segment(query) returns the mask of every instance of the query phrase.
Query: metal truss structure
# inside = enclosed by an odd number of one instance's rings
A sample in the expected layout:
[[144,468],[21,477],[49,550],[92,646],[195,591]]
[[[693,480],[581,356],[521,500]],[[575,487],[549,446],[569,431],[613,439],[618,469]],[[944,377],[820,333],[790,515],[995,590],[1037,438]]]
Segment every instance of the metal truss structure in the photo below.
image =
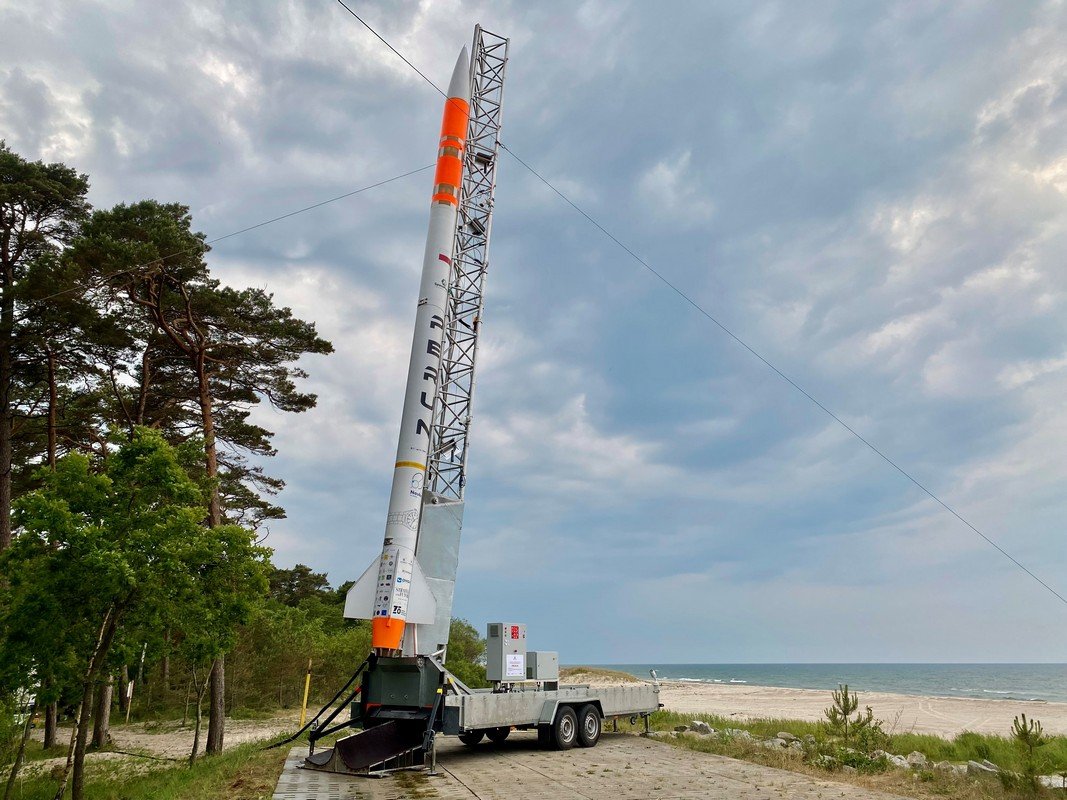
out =
[[433,416],[426,488],[435,495],[461,501],[464,494],[478,341],[484,298],[485,279],[489,268],[489,249],[502,111],[503,90],[509,40],[475,27],[471,64],[472,73],[470,113],[459,214],[453,248],[452,266],[437,396]]

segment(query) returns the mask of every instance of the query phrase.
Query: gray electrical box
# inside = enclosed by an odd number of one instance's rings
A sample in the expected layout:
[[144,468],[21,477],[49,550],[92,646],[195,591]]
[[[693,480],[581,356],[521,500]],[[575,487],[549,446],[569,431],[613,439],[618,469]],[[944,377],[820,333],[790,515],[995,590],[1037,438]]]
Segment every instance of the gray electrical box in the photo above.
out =
[[526,675],[527,679],[543,682],[559,682],[559,672],[558,653],[547,651],[530,651],[527,655],[527,662]]
[[525,680],[527,675],[526,624],[504,623],[489,623],[487,627],[487,664],[486,668],[487,680],[494,682],[516,682]]

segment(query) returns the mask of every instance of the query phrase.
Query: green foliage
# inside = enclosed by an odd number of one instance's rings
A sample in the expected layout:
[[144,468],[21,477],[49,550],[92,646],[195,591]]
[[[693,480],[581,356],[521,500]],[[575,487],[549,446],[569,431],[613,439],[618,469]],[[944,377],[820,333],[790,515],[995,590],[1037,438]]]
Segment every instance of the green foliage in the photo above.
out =
[[[841,684],[838,690],[832,691],[833,705],[825,709],[824,713],[828,721],[828,726],[833,734],[841,736],[847,744],[850,740],[850,736],[856,736],[872,726],[878,727],[879,723],[875,721],[871,707],[867,705],[865,713],[857,713],[855,717],[849,716],[858,710],[858,696],[854,693],[849,694],[848,684]],[[868,742],[873,741],[877,736],[866,736]]]
[[327,607],[318,598],[310,598],[295,606],[287,606],[272,599],[256,609],[248,623],[240,630],[236,647],[228,658],[230,687],[235,707],[258,710],[296,707],[300,705],[308,659],[312,662],[312,700],[326,701],[342,685],[370,651],[370,627],[366,621],[347,622],[341,617],[341,606]]
[[1022,757],[1021,788],[1031,794],[1036,794],[1040,787],[1038,779],[1042,763],[1039,763],[1038,750],[1049,743],[1049,738],[1044,734],[1041,722],[1033,719],[1027,720],[1025,713],[1014,718],[1011,733],[1014,742]]
[[250,532],[235,526],[204,528],[203,492],[181,464],[183,452],[169,446],[157,432],[138,428],[131,439],[99,466],[82,454],[70,454],[41,475],[41,488],[18,499],[15,516],[21,531],[0,562],[8,581],[0,590],[0,686],[14,690],[31,675],[60,687],[80,683],[106,626],[113,631],[97,668],[108,663],[106,657],[122,651],[123,636],[139,642],[148,629],[169,628],[189,661],[204,661],[232,646],[235,627],[247,618],[267,587],[262,564],[270,551],[255,545]]
[[859,772],[866,774],[876,774],[885,772],[890,766],[888,759],[883,755],[873,757],[864,752],[849,747],[831,747],[833,756],[840,765],[853,767]]
[[464,683],[472,688],[483,688],[489,685],[486,679],[485,654],[486,641],[468,621],[461,619],[453,619],[450,626],[446,663],[446,667]]
[[302,600],[317,597],[321,597],[332,594],[326,573],[314,573],[309,566],[297,564],[289,570],[272,567],[269,577],[270,596],[288,606],[298,606]]
[[22,727],[19,723],[17,709],[13,694],[5,693],[0,695],[0,765],[13,762],[18,745],[19,739],[22,733]]

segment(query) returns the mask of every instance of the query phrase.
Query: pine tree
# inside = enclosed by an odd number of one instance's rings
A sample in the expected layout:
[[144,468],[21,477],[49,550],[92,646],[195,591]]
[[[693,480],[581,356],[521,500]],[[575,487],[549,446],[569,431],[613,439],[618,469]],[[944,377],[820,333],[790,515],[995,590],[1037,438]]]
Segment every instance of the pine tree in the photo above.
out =
[[849,741],[850,736],[860,732],[874,723],[873,709],[868,705],[863,714],[857,713],[855,717],[850,717],[858,708],[858,694],[849,692],[848,684],[840,684],[838,690],[832,692],[833,705],[824,710],[825,715],[832,733],[842,736],[845,742]]
[[17,410],[26,397],[19,394],[30,377],[20,360],[24,355],[28,322],[32,323],[33,317],[25,315],[21,296],[26,290],[31,266],[54,255],[72,241],[90,210],[86,198],[89,179],[61,163],[29,162],[9,149],[4,142],[0,141],[0,552],[10,545],[12,533],[11,521],[13,448]]
[[[224,523],[223,497],[241,506],[233,509],[234,517],[255,524],[283,513],[261,496],[281,489],[281,482],[265,475],[260,467],[250,464],[240,451],[259,456],[273,456],[272,433],[248,421],[250,409],[264,400],[279,410],[298,412],[314,407],[316,396],[297,390],[296,381],[307,376],[295,363],[306,353],[332,353],[331,344],[317,336],[314,325],[294,317],[290,309],[275,307],[272,296],[259,289],[233,290],[210,276],[205,259],[208,250],[202,234],[193,232],[187,206],[145,201],[95,213],[86,227],[86,238],[77,246],[78,258],[108,278],[116,296],[139,320],[142,359],[137,376],[138,414],[145,408],[150,394],[163,395],[168,424],[176,428],[196,422],[196,435],[204,441],[204,468],[209,492],[207,526],[215,528]],[[212,666],[207,752],[221,752],[224,732],[224,661],[221,653]],[[122,390],[116,392],[121,405]]]

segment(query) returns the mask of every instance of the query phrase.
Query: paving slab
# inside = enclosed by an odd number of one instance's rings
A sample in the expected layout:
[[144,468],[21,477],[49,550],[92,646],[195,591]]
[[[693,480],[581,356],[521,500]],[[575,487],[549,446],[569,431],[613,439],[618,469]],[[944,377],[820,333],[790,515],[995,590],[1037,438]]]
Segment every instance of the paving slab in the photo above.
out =
[[535,733],[515,732],[500,745],[485,743],[470,749],[451,736],[438,739],[438,776],[430,777],[424,772],[404,772],[383,778],[349,777],[298,769],[307,748],[292,749],[274,795],[275,800],[399,800],[409,798],[439,798],[446,800],[530,800],[568,798],[587,800],[685,800],[708,797],[712,800],[781,800],[786,797],[813,800],[897,800],[896,796],[720,756],[702,753],[631,735],[605,733],[597,747],[559,752],[539,749]]

